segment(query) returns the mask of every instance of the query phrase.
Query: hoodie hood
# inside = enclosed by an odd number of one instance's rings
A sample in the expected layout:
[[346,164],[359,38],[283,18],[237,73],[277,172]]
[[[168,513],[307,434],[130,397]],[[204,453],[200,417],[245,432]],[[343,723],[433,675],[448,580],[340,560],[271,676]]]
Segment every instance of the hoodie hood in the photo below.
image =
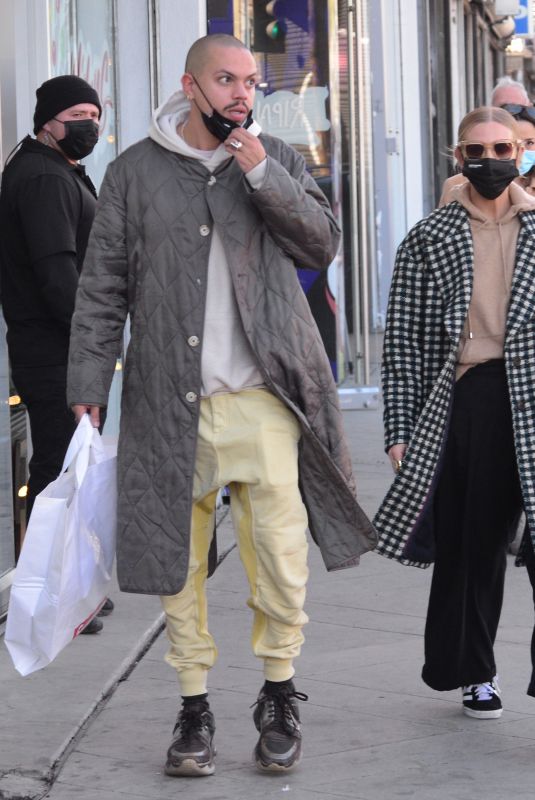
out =
[[[187,144],[183,138],[177,133],[177,127],[186,122],[190,113],[190,103],[182,90],[178,90],[158,108],[153,112],[152,119],[148,134],[151,139],[164,148],[181,155],[203,161],[208,168],[214,169],[222,162],[232,157],[226,150],[222,142],[215,150],[208,151],[196,149]],[[261,132],[261,126],[254,120],[247,131],[257,137]]]
[[507,223],[521,212],[535,209],[535,198],[531,196],[524,190],[520,184],[514,181],[508,187],[510,205],[503,217],[498,220],[492,220],[485,215],[472,201],[470,197],[470,184],[468,179],[457,185],[451,187],[448,197],[448,201],[457,200],[468,212],[473,222],[475,221],[484,225],[488,224],[493,226]]

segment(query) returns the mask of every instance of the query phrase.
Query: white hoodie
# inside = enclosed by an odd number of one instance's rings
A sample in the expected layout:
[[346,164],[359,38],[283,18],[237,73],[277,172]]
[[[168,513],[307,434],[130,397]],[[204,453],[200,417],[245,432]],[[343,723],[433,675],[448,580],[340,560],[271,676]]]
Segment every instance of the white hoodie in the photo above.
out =
[[[206,303],[201,364],[202,396],[238,391],[265,386],[254,354],[245,335],[236,300],[226,254],[216,225],[214,223],[209,256]],[[154,111],[148,134],[157,144],[173,152],[201,161],[211,173],[230,157],[222,143],[213,151],[200,150],[190,147],[177,132],[177,128],[188,119],[191,106],[182,91],[177,91],[164,104]],[[264,179],[267,164],[265,160],[245,176],[253,189],[260,187]],[[262,128],[254,121],[247,131],[257,136]]]

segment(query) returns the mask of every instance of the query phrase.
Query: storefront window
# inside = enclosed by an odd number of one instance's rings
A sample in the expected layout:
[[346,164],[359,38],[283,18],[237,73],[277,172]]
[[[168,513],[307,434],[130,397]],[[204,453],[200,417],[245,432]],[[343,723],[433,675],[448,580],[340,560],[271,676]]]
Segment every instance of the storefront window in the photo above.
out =
[[83,161],[95,185],[100,186],[106,166],[117,154],[114,42],[113,37],[113,0],[92,0],[90,4],[84,0],[48,0],[49,32],[50,49],[49,53],[51,77],[64,74],[76,74],[90,83],[97,91],[101,100],[102,112],[100,123],[100,140],[94,152]]
[[[107,165],[117,154],[117,131],[114,38],[114,0],[48,0],[50,59],[50,75],[76,74],[92,85],[98,93],[101,101],[102,113],[100,120],[100,139],[92,154],[82,161],[97,189],[101,184]],[[122,382],[122,363],[119,359],[110,392],[107,418],[104,433],[112,436],[118,433],[120,410],[120,397]]]

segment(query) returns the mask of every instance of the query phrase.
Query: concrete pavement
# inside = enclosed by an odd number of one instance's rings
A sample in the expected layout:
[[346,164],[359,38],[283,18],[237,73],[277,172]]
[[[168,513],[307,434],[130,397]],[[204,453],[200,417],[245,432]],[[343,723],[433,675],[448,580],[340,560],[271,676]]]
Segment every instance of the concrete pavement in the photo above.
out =
[[[175,779],[164,776],[162,767],[179,703],[175,674],[163,661],[166,645],[157,598],[111,593],[117,604],[101,635],[75,640],[51,666],[24,680],[13,671],[6,648],[0,650],[3,722],[0,737],[0,797],[14,799],[45,797],[55,800],[165,800],[187,795],[189,800],[244,800],[254,798],[385,800],[408,797],[418,800],[532,799],[533,795],[535,744],[535,701],[524,694],[530,675],[529,645],[534,614],[526,572],[509,564],[505,604],[496,647],[505,707],[501,720],[479,721],[462,716],[459,692],[435,693],[420,680],[423,646],[423,627],[431,571],[404,567],[374,554],[366,554],[358,568],[327,575],[317,550],[312,544],[307,609],[311,622],[305,627],[306,642],[298,665],[297,688],[310,696],[302,706],[304,754],[300,769],[288,776],[263,776],[255,771],[250,757],[256,738],[251,708],[262,682],[261,669],[248,648],[251,614],[245,605],[246,581],[235,549],[209,582],[210,625],[219,647],[220,658],[210,677],[210,702],[216,717],[218,753],[215,776],[203,779]],[[344,416],[356,468],[360,501],[371,516],[391,479],[390,469],[383,454],[380,411],[347,411]],[[226,521],[220,531],[228,544],[233,534]]]

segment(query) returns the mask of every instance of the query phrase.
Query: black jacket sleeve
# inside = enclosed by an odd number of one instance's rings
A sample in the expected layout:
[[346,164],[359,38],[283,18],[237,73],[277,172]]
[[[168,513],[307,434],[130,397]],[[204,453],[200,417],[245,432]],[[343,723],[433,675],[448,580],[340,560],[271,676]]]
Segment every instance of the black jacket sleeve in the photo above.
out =
[[70,252],[63,252],[50,255],[35,262],[33,267],[36,283],[50,312],[54,319],[69,331],[75,304],[75,299],[79,276],[78,274],[75,254]]

